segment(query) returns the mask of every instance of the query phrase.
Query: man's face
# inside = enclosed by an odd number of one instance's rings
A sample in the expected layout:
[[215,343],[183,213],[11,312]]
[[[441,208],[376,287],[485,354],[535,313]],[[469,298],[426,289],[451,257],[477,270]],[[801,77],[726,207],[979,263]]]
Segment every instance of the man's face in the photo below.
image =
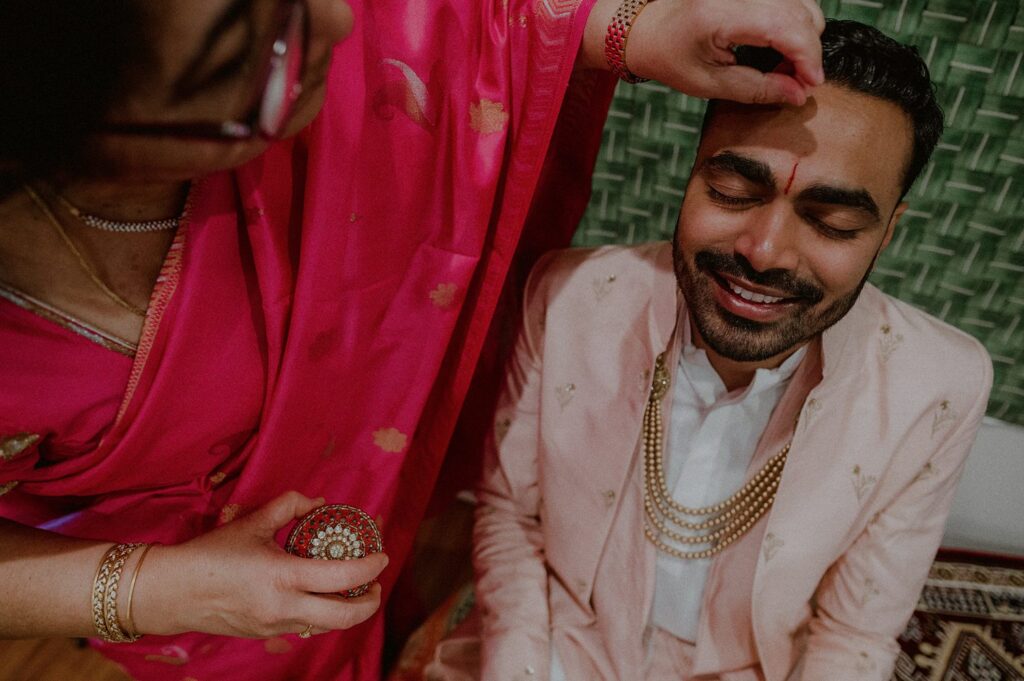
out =
[[903,173],[913,144],[910,119],[893,103],[826,84],[802,107],[768,107],[719,102],[705,130],[683,203],[675,240],[675,270],[695,325],[706,344],[719,355],[739,362],[763,361],[789,352],[837,322],[853,305],[878,254],[891,238],[893,227],[906,205],[899,203]]

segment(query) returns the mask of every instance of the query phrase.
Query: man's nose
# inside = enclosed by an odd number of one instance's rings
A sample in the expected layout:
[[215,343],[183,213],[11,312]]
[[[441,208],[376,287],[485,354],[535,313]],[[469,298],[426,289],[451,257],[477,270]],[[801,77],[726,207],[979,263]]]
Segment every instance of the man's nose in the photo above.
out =
[[797,269],[800,260],[798,242],[800,229],[796,217],[792,212],[780,206],[751,214],[748,223],[734,242],[734,251],[745,257],[756,270],[761,272],[776,269],[792,271]]

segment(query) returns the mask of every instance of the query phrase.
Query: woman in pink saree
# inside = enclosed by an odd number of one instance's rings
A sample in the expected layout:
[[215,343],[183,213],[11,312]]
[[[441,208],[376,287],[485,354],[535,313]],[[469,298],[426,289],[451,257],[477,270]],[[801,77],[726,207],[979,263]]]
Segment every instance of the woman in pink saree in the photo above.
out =
[[[0,199],[0,591],[0,636],[95,636],[89,596],[97,568],[113,542],[154,544],[129,556],[134,643],[93,643],[139,679],[378,679],[384,619],[374,614],[410,550],[534,198],[560,209],[535,221],[553,243],[566,242],[586,201],[589,172],[613,80],[578,66],[599,65],[603,30],[619,2],[585,0],[407,1],[173,0],[140,8],[129,0],[97,0],[73,11],[58,1],[4,10],[13,50],[42,50],[33,77],[46,80],[54,66],[39,45],[58,35],[82,50],[112,43],[110,91],[79,103],[80,84],[67,81],[67,107],[96,106],[79,121],[40,119],[10,94],[13,125],[37,126],[54,137],[48,153],[21,150],[17,130],[4,133],[0,165],[7,186]],[[813,84],[817,19],[809,0],[779,0],[805,27],[783,42],[797,73],[754,83],[749,72],[715,82],[717,65],[670,47],[681,26],[698,21],[667,0],[650,8],[673,20],[637,23],[635,70],[698,94],[798,101]],[[323,502],[356,505],[378,520],[387,554],[350,561],[310,561],[286,555],[280,547],[291,521]],[[743,41],[768,43],[772,27],[737,10],[730,27]],[[270,106],[291,97],[274,89],[296,77],[304,90],[286,115]],[[375,579],[381,584],[348,602],[329,595]],[[78,147],[58,144],[77,125],[88,127]],[[694,33],[725,36],[714,23]]]

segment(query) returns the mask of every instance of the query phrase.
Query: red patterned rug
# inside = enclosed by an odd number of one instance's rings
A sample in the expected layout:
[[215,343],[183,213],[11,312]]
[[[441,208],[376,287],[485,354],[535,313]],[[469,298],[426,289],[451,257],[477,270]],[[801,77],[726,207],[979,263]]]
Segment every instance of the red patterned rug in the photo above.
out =
[[893,681],[1024,681],[1024,561],[994,559],[963,554],[945,553],[934,563],[915,612],[899,640],[901,652],[897,660]]

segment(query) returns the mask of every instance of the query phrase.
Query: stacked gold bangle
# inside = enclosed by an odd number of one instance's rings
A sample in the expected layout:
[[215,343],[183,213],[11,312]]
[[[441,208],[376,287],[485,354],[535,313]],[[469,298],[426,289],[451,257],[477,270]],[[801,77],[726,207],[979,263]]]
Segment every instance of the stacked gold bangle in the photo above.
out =
[[[134,632],[134,626],[131,620],[131,603],[136,582],[142,562],[150,546],[139,543],[121,543],[113,546],[106,552],[95,577],[92,594],[92,612],[94,625],[97,633],[104,641],[115,643],[132,642],[137,641],[141,636]],[[124,568],[132,553],[140,547],[145,547],[136,565],[129,589],[127,611],[128,628],[122,627],[117,608],[119,588]]]

